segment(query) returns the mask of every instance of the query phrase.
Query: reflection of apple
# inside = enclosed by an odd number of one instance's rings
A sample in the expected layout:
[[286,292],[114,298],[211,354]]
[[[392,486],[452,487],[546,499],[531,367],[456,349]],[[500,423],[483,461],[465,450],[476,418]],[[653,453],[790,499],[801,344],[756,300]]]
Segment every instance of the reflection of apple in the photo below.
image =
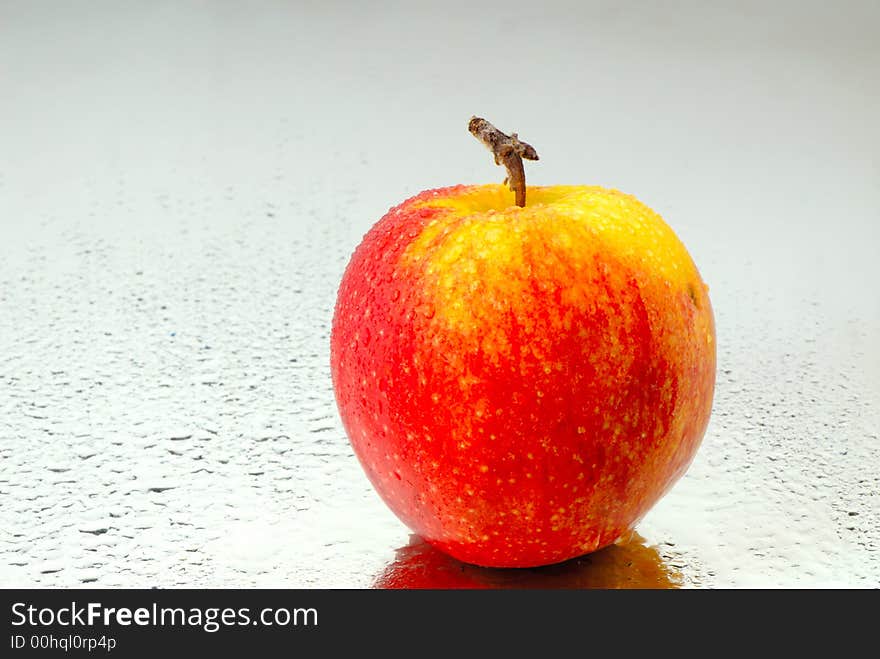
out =
[[397,550],[395,559],[376,580],[374,587],[386,589],[524,589],[649,588],[653,589],[678,588],[683,584],[680,572],[667,564],[656,549],[648,544],[634,531],[628,542],[615,544],[586,556],[553,565],[534,568],[512,569],[483,568],[462,563],[441,552],[415,535],[410,545]]
[[487,566],[527,567],[558,562],[608,546],[628,531],[687,469],[705,432],[712,401],[715,371],[714,320],[706,288],[684,246],[658,215],[631,196],[594,186],[528,187],[528,198],[498,185],[462,186],[426,191],[391,210],[371,229],[353,255],[340,285],[331,336],[331,366],[339,412],[356,453],[378,493],[407,526],[437,547],[462,561]]

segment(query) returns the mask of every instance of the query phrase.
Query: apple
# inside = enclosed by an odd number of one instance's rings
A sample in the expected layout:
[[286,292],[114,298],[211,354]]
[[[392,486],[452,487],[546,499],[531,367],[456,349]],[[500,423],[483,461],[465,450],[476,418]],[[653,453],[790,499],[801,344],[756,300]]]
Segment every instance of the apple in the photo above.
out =
[[462,561],[482,566],[527,567],[556,563],[606,547],[629,532],[684,473],[694,458],[709,421],[716,370],[714,319],[707,288],[685,247],[659,215],[630,195],[596,186],[530,186],[526,192],[520,157],[538,156],[515,137],[499,133],[498,139],[481,138],[508,169],[509,185],[460,185],[424,191],[393,208],[371,228],[353,254],[340,283],[331,332],[331,371],[338,410],[354,451],[375,489],[400,520],[436,548]]

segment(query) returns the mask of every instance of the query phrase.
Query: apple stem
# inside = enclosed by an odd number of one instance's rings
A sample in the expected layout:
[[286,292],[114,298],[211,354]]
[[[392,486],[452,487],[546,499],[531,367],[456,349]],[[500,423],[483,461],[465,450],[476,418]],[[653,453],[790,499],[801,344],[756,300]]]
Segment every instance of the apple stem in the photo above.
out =
[[505,182],[515,194],[515,204],[521,207],[525,207],[526,197],[526,189],[523,159],[536,161],[540,158],[532,146],[519,140],[516,133],[512,133],[508,136],[493,126],[490,122],[485,119],[474,116],[469,121],[469,131],[494,154],[496,165],[503,165],[507,171]]

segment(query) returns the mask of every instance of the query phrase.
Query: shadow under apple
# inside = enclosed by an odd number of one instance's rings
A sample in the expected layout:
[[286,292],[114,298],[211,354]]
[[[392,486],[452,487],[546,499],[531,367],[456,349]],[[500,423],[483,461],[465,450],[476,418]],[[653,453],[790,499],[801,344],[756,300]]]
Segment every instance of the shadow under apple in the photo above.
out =
[[598,551],[562,563],[536,568],[484,568],[463,563],[436,549],[418,536],[412,534],[410,544],[397,550],[395,558],[376,579],[373,588],[388,589],[622,589],[630,588],[653,589],[680,588],[683,581],[681,573],[664,559],[658,550],[634,531],[629,539]]

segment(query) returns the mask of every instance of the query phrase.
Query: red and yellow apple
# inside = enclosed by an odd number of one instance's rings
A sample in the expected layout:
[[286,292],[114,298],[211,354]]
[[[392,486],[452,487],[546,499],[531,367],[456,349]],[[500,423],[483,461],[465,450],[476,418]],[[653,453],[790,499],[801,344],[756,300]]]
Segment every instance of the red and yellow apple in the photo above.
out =
[[461,186],[425,191],[389,211],[367,234],[354,253],[340,284],[331,335],[331,371],[340,415],[356,455],[381,498],[406,525],[437,548],[462,561],[483,566],[524,567],[555,563],[608,546],[627,533],[683,474],[694,457],[709,421],[715,378],[714,319],[706,287],[685,247],[659,215],[630,195],[594,186],[529,187],[526,206],[516,206],[511,192],[502,185]]

